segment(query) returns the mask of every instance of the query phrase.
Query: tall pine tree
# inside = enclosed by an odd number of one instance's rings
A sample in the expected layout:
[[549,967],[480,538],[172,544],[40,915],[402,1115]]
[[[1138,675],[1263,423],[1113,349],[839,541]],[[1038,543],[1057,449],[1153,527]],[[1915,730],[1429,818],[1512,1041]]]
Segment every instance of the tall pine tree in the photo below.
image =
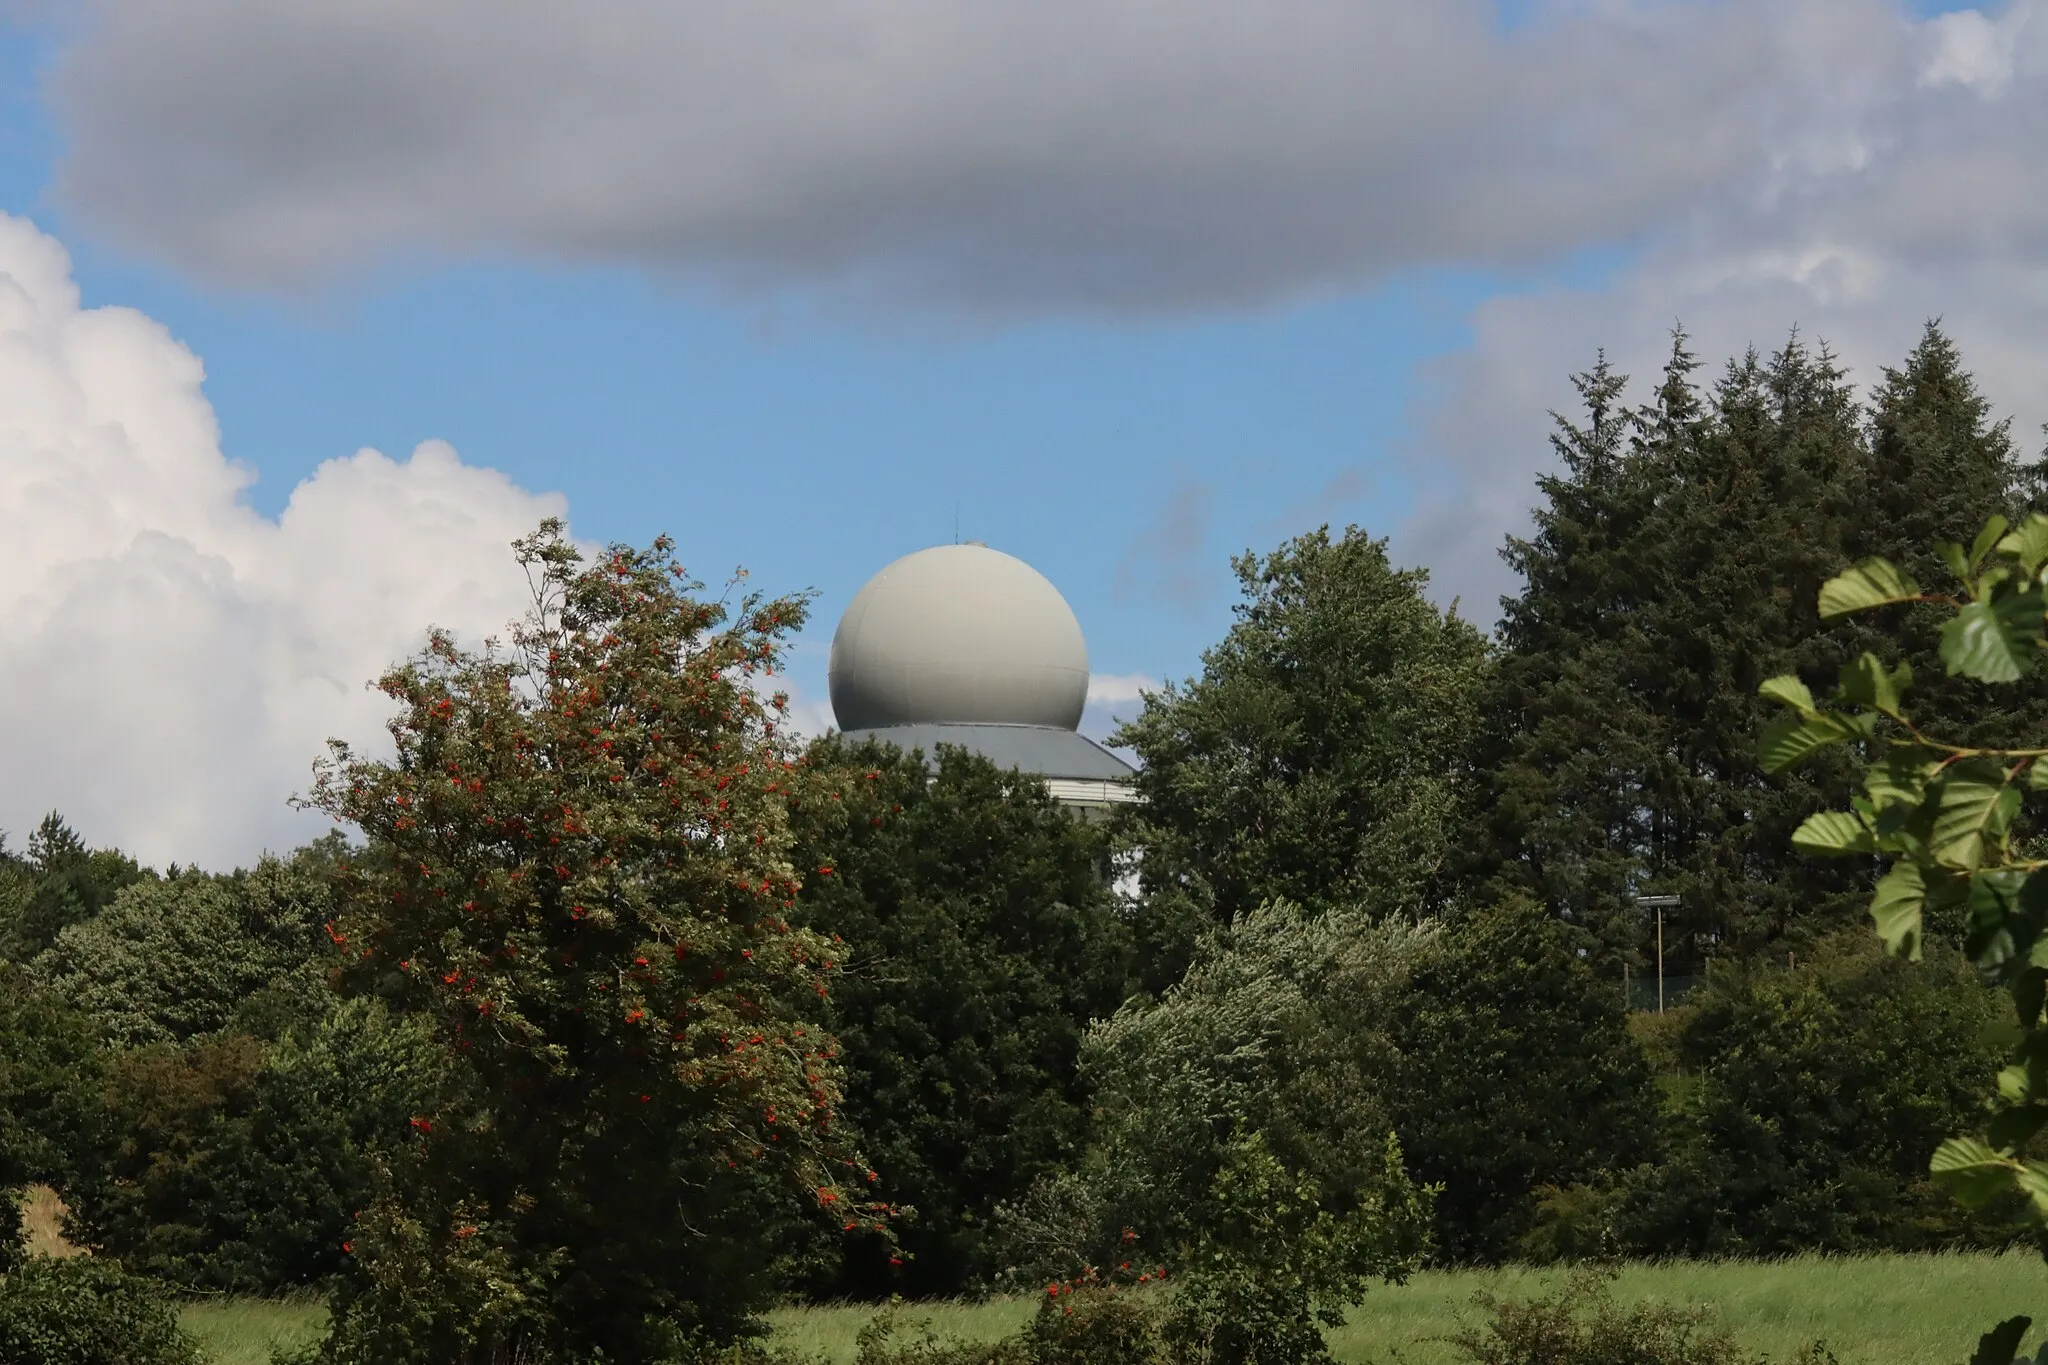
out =
[[[1756,762],[1760,680],[1786,670],[1827,685],[1843,661],[1880,644],[1892,622],[1822,623],[1813,609],[1820,583],[1858,557],[1925,546],[1931,536],[1968,540],[1990,514],[2016,506],[2022,474],[2005,426],[1992,422],[1951,341],[1932,324],[1902,368],[1885,371],[1866,409],[1829,351],[1793,339],[1766,360],[1753,352],[1731,363],[1707,393],[1692,382],[1699,363],[1679,335],[1650,403],[1624,410],[1625,381],[1603,362],[1578,381],[1587,414],[1581,423],[1558,420],[1559,473],[1542,481],[1534,535],[1505,549],[1525,587],[1504,603],[1503,650],[1486,705],[1489,832],[1483,867],[1499,889],[1524,890],[1595,933],[1605,966],[1647,962],[1651,941],[1633,902],[1642,893],[1678,894],[1681,905],[1667,917],[1666,950],[1681,970],[1714,953],[1750,953],[1801,941],[1858,916],[1868,867],[1793,858],[1788,837],[1808,812],[1846,800],[1852,775],[1846,762],[1811,767],[1793,779],[1765,777]],[[2006,729],[2048,717],[2047,692],[1995,720]],[[1934,677],[1932,627],[1914,637],[1915,672]]]

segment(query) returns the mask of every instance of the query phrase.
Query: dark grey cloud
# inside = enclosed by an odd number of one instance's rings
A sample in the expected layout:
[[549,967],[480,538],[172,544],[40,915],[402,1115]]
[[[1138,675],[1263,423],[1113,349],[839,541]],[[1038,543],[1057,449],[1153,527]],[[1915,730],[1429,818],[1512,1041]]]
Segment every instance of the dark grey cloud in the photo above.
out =
[[1681,227],[1700,200],[1773,157],[1783,128],[1824,127],[1840,87],[1873,74],[1898,17],[1894,0],[1548,0],[1531,22],[1503,31],[1489,0],[766,0],[293,0],[81,0],[85,10],[51,83],[68,142],[61,199],[127,245],[213,281],[292,288],[394,258],[502,252],[648,266],[743,289],[837,286],[859,296],[980,313],[1161,311],[1270,304],[1427,262],[1502,265]]

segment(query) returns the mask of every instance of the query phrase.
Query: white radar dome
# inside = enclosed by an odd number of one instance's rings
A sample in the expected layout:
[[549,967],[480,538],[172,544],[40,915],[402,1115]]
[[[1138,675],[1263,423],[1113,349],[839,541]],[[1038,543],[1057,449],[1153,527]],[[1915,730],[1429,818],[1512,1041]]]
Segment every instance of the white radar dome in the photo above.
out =
[[1086,699],[1089,673],[1085,644],[1077,618],[1050,581],[1019,559],[979,544],[933,546],[894,561],[869,580],[856,595],[837,626],[829,658],[829,692],[841,731],[933,723],[1012,724],[1077,729]]

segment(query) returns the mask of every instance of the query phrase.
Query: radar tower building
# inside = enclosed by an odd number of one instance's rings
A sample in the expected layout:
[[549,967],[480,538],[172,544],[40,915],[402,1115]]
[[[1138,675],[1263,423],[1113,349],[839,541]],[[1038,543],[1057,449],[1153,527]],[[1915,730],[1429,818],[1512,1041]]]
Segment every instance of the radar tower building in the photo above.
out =
[[1000,767],[1042,777],[1053,797],[1084,818],[1101,819],[1115,806],[1135,799],[1132,766],[1078,732],[1089,681],[1087,651],[1077,618],[1051,582],[1024,562],[979,542],[936,546],[902,557],[875,574],[853,598],[834,633],[829,662],[829,693],[836,721],[849,744],[873,739],[935,758],[939,745],[955,745],[983,755]]

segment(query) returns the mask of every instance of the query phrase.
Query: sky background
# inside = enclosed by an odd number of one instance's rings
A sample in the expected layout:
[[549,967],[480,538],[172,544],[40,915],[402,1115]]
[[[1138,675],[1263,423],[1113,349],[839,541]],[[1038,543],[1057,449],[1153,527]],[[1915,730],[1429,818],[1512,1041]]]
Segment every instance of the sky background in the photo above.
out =
[[321,820],[285,808],[329,734],[377,749],[383,710],[362,685],[439,623],[477,640],[520,610],[522,585],[506,543],[555,511],[590,545],[673,534],[685,563],[712,583],[744,564],[758,587],[818,593],[791,670],[802,716],[825,726],[825,657],[840,608],[889,559],[960,535],[1020,555],[1055,582],[1082,620],[1098,682],[1085,729],[1102,736],[1146,685],[1191,674],[1230,622],[1231,556],[1325,524],[1364,526],[1485,624],[1514,585],[1496,551],[1526,520],[1554,409],[1600,349],[1647,376],[1681,320],[1710,363],[1802,328],[1869,381],[1939,315],[2027,446],[2048,415],[2048,16],[2029,0],[1977,7],[1884,0],[1139,0],[597,0],[0,0],[0,826],[19,842],[45,809],[144,858],[225,867],[318,834]]

